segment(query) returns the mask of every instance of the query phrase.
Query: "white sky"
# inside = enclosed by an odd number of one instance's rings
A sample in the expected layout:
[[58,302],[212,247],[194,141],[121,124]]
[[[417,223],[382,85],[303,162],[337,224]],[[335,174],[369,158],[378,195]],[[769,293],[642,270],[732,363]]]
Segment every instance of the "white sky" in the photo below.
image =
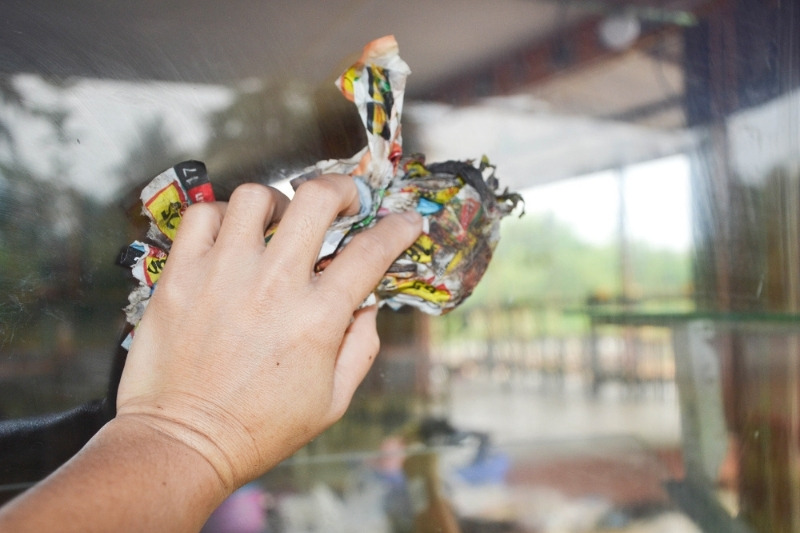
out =
[[[666,158],[629,167],[624,170],[627,234],[632,239],[646,242],[655,247],[677,250],[688,250],[691,245],[691,198],[688,159],[684,156],[673,156]],[[526,212],[533,214],[548,214],[572,227],[581,238],[593,243],[608,243],[617,238],[619,225],[619,173],[615,171],[597,173],[531,188],[521,191],[526,201]]]
[[52,128],[42,119],[38,120],[7,106],[0,107],[3,122],[11,128],[24,164],[40,175],[54,175],[53,160],[58,156],[68,168],[68,175],[58,177],[69,181],[80,191],[102,199],[112,198],[122,184],[116,171],[149,123],[160,117],[166,130],[178,149],[191,153],[201,150],[210,133],[205,121],[210,112],[223,108],[231,102],[234,93],[231,89],[218,86],[156,82],[139,83],[103,80],[81,79],[65,88],[56,88],[33,75],[15,76],[15,85],[29,104],[48,110],[63,109],[70,114],[67,122],[68,140],[61,146],[53,142]]
[[530,213],[549,214],[573,227],[580,236],[593,243],[605,243],[617,238],[619,219],[619,170],[596,172],[597,169],[618,168],[625,174],[625,190],[628,236],[656,247],[687,251],[691,244],[689,164],[687,157],[676,155],[686,143],[683,137],[669,132],[610,121],[601,121],[579,116],[563,116],[549,112],[547,104],[523,97],[488,99],[475,106],[462,108],[432,104],[413,104],[407,113],[417,125],[422,150],[430,161],[481,157],[485,153],[496,166],[500,184],[520,191],[526,199],[526,211]]
[[800,154],[797,149],[800,144],[800,90],[795,90],[757,107],[738,112],[728,122],[731,165],[735,170],[737,176],[747,183],[760,184],[777,168],[797,168],[800,164]]
[[[625,173],[628,228],[630,237],[646,241],[655,246],[682,250],[690,248],[689,167],[686,157],[674,156],[649,163],[624,167],[631,149],[641,150],[627,144],[641,135],[614,123],[598,123],[575,117],[560,117],[546,112],[538,102],[497,99],[470,109],[412,104],[405,119],[417,123],[422,147],[430,161],[481,156],[485,152],[497,166],[501,184],[520,187],[540,180],[550,173],[589,168],[607,168],[617,160]],[[65,88],[55,88],[33,75],[15,77],[16,85],[29,102],[46,109],[61,108],[69,112],[69,138],[63,146],[53,142],[52,131],[43,119],[35,119],[6,106],[0,108],[3,122],[11,127],[24,163],[42,175],[55,175],[53,162],[57,157],[66,164],[67,175],[59,176],[83,192],[101,198],[112,198],[122,184],[115,172],[146,125],[159,116],[177,147],[190,154],[199,153],[210,134],[205,117],[230,103],[235,94],[229,87],[168,83],[137,83],[97,80],[78,80]],[[541,185],[524,191],[529,213],[548,213],[572,226],[580,236],[596,244],[616,239],[618,224],[618,172],[603,172]]]

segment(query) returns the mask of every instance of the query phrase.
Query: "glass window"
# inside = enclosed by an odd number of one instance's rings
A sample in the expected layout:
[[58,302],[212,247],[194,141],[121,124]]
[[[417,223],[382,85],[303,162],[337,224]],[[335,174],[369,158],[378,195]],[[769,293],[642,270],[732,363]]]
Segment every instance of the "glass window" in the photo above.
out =
[[275,470],[235,494],[210,520],[205,531],[229,531],[237,519],[247,531],[460,531],[800,531],[800,280],[800,10],[791,2],[685,0],[361,2],[219,4],[200,2],[63,5],[33,1],[4,8],[5,30],[0,37],[0,453],[0,503],[23,490],[68,459],[110,417],[123,360],[124,308],[133,281],[115,262],[120,249],[146,232],[138,194],[152,176],[184,159],[203,160],[220,199],[245,180],[273,184],[316,160],[349,157],[365,144],[359,119],[331,82],[367,41],[393,32],[410,69],[403,128],[406,152],[425,152],[428,162],[489,156],[503,185],[523,195],[527,214],[506,219],[492,265],[470,300],[445,317],[430,317],[415,311],[380,312],[381,353],[344,419]]

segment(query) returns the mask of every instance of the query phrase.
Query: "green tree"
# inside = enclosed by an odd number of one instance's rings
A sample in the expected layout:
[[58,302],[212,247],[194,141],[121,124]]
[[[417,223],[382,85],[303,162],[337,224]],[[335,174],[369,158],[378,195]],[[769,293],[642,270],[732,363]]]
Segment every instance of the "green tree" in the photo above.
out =
[[[583,305],[590,295],[602,294],[612,298],[620,293],[621,287],[618,244],[614,243],[602,245],[588,243],[580,239],[572,228],[551,217],[541,217],[527,215],[520,220],[508,219],[503,222],[500,241],[488,270],[474,293],[464,306],[467,310],[473,307],[518,304],[526,302],[564,306]],[[691,271],[688,253],[654,248],[646,243],[632,242],[629,246],[633,268],[634,296],[644,298],[683,294],[690,283]]]

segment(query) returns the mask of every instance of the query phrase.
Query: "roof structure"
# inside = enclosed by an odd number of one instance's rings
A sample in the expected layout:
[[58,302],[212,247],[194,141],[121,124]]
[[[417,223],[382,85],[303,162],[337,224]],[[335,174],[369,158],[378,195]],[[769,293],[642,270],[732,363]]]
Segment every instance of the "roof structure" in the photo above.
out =
[[[125,2],[33,0],[11,0],[4,4],[3,30],[0,34],[0,73],[37,73],[48,78],[89,78],[136,81],[149,80],[215,84],[252,79],[294,80],[313,86],[328,84],[351,60],[365,42],[385,34],[396,35],[404,58],[413,68],[406,95],[410,101],[437,101],[458,106],[490,97],[514,95],[544,103],[531,117],[539,120],[552,140],[576,141],[578,156],[565,158],[558,142],[550,142],[555,151],[537,150],[551,172],[540,179],[546,181],[658,157],[686,149],[688,138],[685,129],[680,29],[697,22],[696,15],[708,2],[701,0],[566,0],[457,0],[386,2],[370,0],[329,0],[323,4],[306,0],[287,2],[186,0]],[[584,141],[577,143],[576,130]]]

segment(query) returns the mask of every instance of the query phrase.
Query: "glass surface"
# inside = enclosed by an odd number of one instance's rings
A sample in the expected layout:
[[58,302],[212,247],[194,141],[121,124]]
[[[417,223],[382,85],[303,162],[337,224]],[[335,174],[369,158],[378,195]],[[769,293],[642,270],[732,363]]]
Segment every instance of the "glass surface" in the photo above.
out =
[[349,157],[365,143],[358,117],[331,82],[369,39],[394,32],[411,71],[403,120],[405,150],[426,153],[429,162],[490,156],[502,183],[526,198],[526,216],[504,220],[501,241],[487,275],[464,306],[444,317],[381,311],[381,353],[344,419],[280,467],[241,491],[209,522],[208,531],[268,531],[423,531],[422,524],[461,531],[800,531],[800,80],[800,9],[792,2],[674,0],[362,2],[219,4],[209,2],[60,4],[33,0],[4,6],[5,29],[0,38],[0,439],[14,438],[15,421],[91,406],[89,415],[38,420],[44,431],[36,446],[0,447],[0,502],[26,487],[68,458],[110,414],[109,406],[92,401],[112,398],[125,352],[119,349],[131,277],[115,264],[118,251],[146,231],[138,200],[140,189],[158,172],[184,159],[203,160],[221,199],[244,181],[277,183],[290,172],[321,159]]

